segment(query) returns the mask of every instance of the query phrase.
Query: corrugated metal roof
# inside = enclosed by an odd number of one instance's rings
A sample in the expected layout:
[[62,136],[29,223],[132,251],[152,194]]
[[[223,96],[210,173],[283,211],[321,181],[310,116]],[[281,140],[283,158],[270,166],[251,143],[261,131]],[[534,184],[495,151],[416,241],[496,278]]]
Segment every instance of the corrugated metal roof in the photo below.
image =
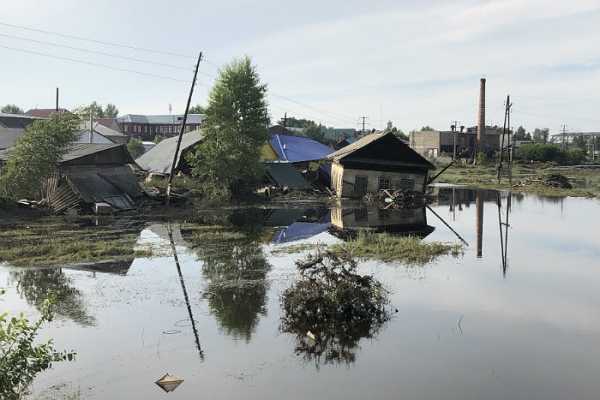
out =
[[388,133],[381,132],[375,133],[364,136],[352,143],[340,149],[333,153],[329,154],[327,158],[332,159],[340,159],[358,150],[379,139],[385,136]]
[[[126,137],[126,135],[119,131],[115,130],[96,121],[94,121],[94,131],[106,137],[110,137],[112,136],[119,137]],[[90,125],[89,121],[83,121],[80,123],[80,127],[82,130],[85,129],[89,131],[89,127]]]
[[14,114],[0,113],[0,127],[11,128],[16,128],[23,129],[32,123],[37,120],[41,120],[45,118],[34,117],[22,114]]
[[[171,138],[162,140],[154,147],[145,153],[136,160],[136,163],[145,171],[165,174],[169,174],[171,169],[178,139],[178,135]],[[201,130],[196,130],[183,135],[178,159],[176,164],[178,168],[181,156],[184,151],[200,142],[203,138],[203,134]]]
[[271,145],[281,161],[298,162],[322,160],[330,154],[332,149],[329,147],[312,139],[306,137],[300,136],[273,134],[270,140]]
[[122,146],[124,145],[112,143],[108,144],[91,143],[74,143],[71,147],[68,153],[63,157],[62,162],[66,162],[107,150]]
[[[54,107],[50,109],[32,109],[28,110],[25,114],[29,116],[45,118],[49,118],[52,114],[56,113],[57,111]],[[59,113],[69,113],[69,110],[63,108],[59,108],[58,111]]]
[[[184,115],[140,115],[128,114],[117,118],[117,122],[122,123],[154,124],[170,125],[175,124],[181,124],[183,121]],[[205,117],[201,114],[188,114],[187,120],[187,124],[200,124]]]
[[[83,143],[106,144],[113,144],[114,142],[100,133],[96,132],[92,135],[90,133],[90,129],[85,129],[78,132],[78,139],[74,143]],[[89,136],[92,136],[92,140],[91,141]]]

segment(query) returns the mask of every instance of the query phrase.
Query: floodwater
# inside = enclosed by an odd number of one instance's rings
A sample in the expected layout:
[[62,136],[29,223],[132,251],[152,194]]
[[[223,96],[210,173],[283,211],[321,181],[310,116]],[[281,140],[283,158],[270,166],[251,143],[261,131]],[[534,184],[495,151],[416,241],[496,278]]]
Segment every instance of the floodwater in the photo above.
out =
[[[500,193],[500,209],[497,192],[440,188],[438,200],[429,209],[412,212],[368,209],[250,210],[230,218],[245,235],[223,234],[180,222],[149,223],[139,235],[138,243],[160,246],[160,255],[114,268],[21,269],[0,265],[0,286],[9,287],[0,308],[36,316],[36,305],[50,289],[59,296],[59,315],[42,331],[42,338],[53,338],[57,348],[77,351],[76,361],[57,364],[37,377],[31,398],[126,399],[232,399],[366,399],[599,399],[600,395],[600,238],[598,231],[600,201],[577,198],[543,198],[531,195]],[[389,291],[394,314],[373,337],[363,338],[349,351],[350,357],[323,359],[296,351],[297,336],[280,331],[280,295],[296,278],[295,262],[302,254],[272,254],[272,250],[298,243],[332,243],[340,240],[332,227],[379,226],[386,223],[398,230],[422,235],[425,241],[460,242],[459,235],[469,244],[461,258],[443,257],[429,265],[408,267],[397,263],[363,262],[359,271],[375,276]],[[173,393],[164,393],[154,382],[167,372],[185,380]],[[169,237],[171,231],[180,267],[174,262]]]

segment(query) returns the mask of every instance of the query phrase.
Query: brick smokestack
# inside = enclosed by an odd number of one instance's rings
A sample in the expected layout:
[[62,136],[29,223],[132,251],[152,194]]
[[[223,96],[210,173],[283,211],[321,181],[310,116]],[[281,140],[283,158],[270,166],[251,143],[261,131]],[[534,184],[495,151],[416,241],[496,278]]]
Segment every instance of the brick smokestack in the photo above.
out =
[[485,131],[485,95],[486,79],[481,77],[480,81],[480,85],[479,108],[478,122],[477,137],[477,141],[478,151],[482,141],[482,136]]

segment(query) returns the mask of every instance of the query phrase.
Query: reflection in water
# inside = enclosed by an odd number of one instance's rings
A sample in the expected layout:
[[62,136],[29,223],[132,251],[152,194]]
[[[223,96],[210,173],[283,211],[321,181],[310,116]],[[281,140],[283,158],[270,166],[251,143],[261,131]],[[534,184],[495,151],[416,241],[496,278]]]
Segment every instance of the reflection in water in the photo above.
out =
[[28,269],[23,271],[11,272],[10,276],[17,284],[17,291],[28,303],[40,310],[46,300],[52,297],[56,301],[55,311],[56,315],[60,317],[69,319],[83,326],[91,326],[95,324],[95,319],[87,313],[80,291],[73,286],[70,278],[65,275],[62,269]]
[[435,229],[427,224],[427,219],[426,208],[385,209],[372,207],[345,208],[339,205],[331,208],[331,213],[332,233],[339,237],[345,238],[352,237],[360,230],[372,230],[378,232],[388,232],[400,235],[413,236],[424,238],[433,232]]
[[501,192],[497,193],[498,218],[499,226],[499,233],[501,249],[501,253],[503,276],[507,276],[506,275],[508,264],[508,230],[510,226],[509,219],[511,209],[512,199],[512,193],[509,191],[507,195],[506,202],[506,213],[503,221],[502,210],[502,203]]
[[482,246],[483,238],[483,226],[484,212],[483,197],[481,191],[476,191],[476,231],[477,253],[477,257],[480,258],[483,256]]
[[170,221],[167,225],[168,236],[171,248],[178,274],[183,293],[184,298],[186,305],[192,328],[194,334],[196,346],[199,353],[201,359],[204,360],[204,354],[201,347],[199,339],[198,332],[196,326],[196,322],[193,315],[184,279],[181,269],[177,252],[174,240],[171,226]]
[[307,361],[313,361],[318,369],[322,363],[353,363],[356,358],[356,352],[360,339],[374,337],[389,318],[389,314],[385,307],[388,303],[387,293],[381,283],[369,276],[362,276],[357,273],[357,264],[350,254],[339,255],[328,252],[308,256],[305,260],[297,262],[301,277],[295,284],[284,292],[282,296],[283,314],[281,318],[281,331],[295,335],[296,341],[295,352]]
[[229,335],[249,341],[256,327],[260,315],[266,315],[266,298],[268,287],[266,276],[271,267],[267,261],[259,242],[260,232],[250,233],[221,227],[200,232],[181,232],[191,244],[197,255],[203,262],[202,272],[207,282],[204,296],[208,301],[210,311],[216,318],[221,328]]

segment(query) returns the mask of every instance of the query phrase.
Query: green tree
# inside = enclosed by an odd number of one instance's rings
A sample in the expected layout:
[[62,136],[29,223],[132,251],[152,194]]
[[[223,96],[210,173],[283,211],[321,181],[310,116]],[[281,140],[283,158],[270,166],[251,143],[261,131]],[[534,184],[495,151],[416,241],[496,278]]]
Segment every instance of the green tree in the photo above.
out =
[[17,142],[14,148],[10,152],[9,157],[0,175],[0,196],[16,199],[26,197],[39,198],[42,183],[55,171],[57,164],[68,151],[71,144],[77,137],[78,118],[71,115],[53,115],[49,120],[38,120],[28,126],[25,133]]
[[138,139],[134,138],[133,138],[127,143],[127,148],[129,152],[133,159],[136,159],[142,155],[145,151],[142,141]]
[[109,103],[104,107],[103,113],[105,118],[115,118],[118,116],[119,112],[118,108],[113,104]]
[[319,124],[320,125],[313,125],[306,127],[303,131],[304,135],[310,138],[319,142],[323,141],[325,137],[324,127],[323,126]]
[[261,146],[268,140],[267,126],[269,122],[266,98],[266,85],[261,83],[257,71],[247,56],[231,63],[223,68],[209,95],[209,100],[205,115],[204,139],[194,152],[189,153],[188,161],[192,167],[192,174],[201,179],[205,186],[207,197],[228,197],[253,184],[262,177],[263,171],[259,158]]
[[52,301],[46,300],[41,310],[41,318],[35,322],[30,321],[22,315],[12,317],[5,313],[0,313],[0,398],[7,400],[20,400],[25,393],[29,385],[37,374],[51,367],[52,363],[73,359],[75,353],[69,352],[57,352],[54,348],[52,341],[40,344],[35,343],[39,330],[43,324],[53,319]]
[[24,114],[24,111],[19,107],[13,104],[6,104],[0,111],[0,112],[4,113],[13,114]]
[[191,106],[188,112],[190,113],[188,114],[204,114],[206,110],[205,109],[204,107],[198,104],[199,105]]
[[424,126],[419,130],[424,131],[433,131],[436,130],[431,127],[427,125],[425,126]]
[[514,139],[517,140],[527,140],[527,133],[525,129],[521,126],[519,126],[519,127],[515,133],[514,135]]
[[549,129],[547,128],[542,129],[538,128],[536,128],[533,133],[533,139],[535,143],[544,143],[544,144],[548,142],[549,133]]

